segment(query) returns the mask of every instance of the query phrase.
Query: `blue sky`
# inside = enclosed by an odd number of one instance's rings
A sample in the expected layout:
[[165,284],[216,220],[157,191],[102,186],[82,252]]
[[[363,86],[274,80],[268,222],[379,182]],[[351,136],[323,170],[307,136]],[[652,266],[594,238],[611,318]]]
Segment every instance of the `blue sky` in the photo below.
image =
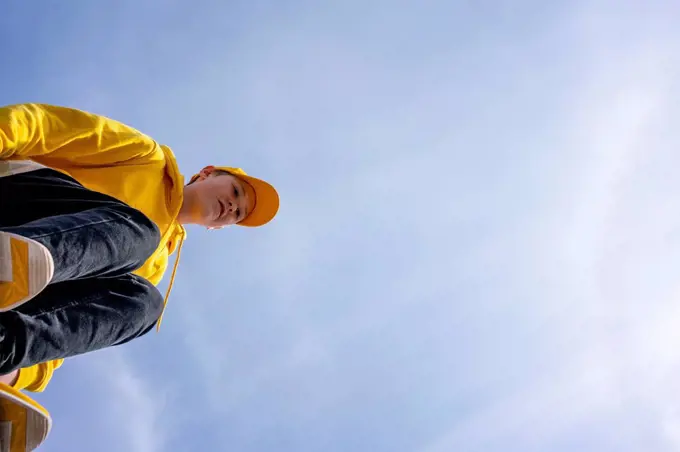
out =
[[275,224],[257,231],[191,229],[161,332],[122,347],[69,360],[40,399],[53,413],[56,425],[44,451],[85,450],[147,452],[202,450],[328,452],[574,451],[680,451],[680,190],[677,119],[680,113],[680,5],[662,1],[464,2],[442,1],[176,1],[60,2],[8,0],[0,17],[3,69],[0,73],[0,103],[45,102],[78,107],[123,120],[173,148],[187,176],[208,164],[237,165],[278,185],[283,205]]

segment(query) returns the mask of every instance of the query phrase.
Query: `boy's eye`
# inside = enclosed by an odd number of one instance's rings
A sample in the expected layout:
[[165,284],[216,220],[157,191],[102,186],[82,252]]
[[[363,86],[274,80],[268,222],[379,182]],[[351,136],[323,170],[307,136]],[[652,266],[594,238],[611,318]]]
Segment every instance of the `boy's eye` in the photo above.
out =
[[239,193],[238,195],[238,190],[235,186],[234,189],[234,196],[238,197]]

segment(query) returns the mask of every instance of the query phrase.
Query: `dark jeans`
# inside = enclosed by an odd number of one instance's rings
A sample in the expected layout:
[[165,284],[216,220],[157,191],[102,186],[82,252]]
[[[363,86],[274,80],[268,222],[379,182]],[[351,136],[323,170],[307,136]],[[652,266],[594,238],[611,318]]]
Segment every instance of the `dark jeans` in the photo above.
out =
[[107,347],[120,345],[145,334],[152,329],[162,311],[163,297],[151,282],[130,273],[140,267],[156,249],[160,240],[159,230],[144,214],[109,196],[87,189],[71,178],[49,168],[0,178],[0,230],[13,233],[39,241],[50,250],[55,262],[54,280],[43,292],[13,311],[0,313],[0,374],[50,360],[75,356]]

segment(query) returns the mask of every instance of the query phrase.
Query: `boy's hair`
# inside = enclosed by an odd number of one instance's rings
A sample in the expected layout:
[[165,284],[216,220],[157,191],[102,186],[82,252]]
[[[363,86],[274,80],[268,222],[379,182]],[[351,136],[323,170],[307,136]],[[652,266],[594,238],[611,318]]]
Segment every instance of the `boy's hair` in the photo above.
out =
[[[213,174],[218,175],[231,175],[233,174],[225,170],[219,169],[215,169],[213,172]],[[186,184],[187,186],[192,184],[198,179],[196,178],[195,178],[191,180]]]

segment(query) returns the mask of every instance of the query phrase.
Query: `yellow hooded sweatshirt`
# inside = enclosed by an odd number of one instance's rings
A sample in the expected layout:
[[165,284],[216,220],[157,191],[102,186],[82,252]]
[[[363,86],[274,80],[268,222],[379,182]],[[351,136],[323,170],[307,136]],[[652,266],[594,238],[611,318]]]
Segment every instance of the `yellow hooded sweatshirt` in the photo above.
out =
[[[136,273],[156,285],[160,282],[168,266],[169,256],[179,247],[167,297],[170,291],[186,230],[176,221],[183,199],[184,178],[179,172],[175,158],[170,149],[138,131],[108,118],[74,109],[41,104],[23,104],[0,107],[0,160],[29,160],[62,172],[74,178],[87,188],[110,195],[141,211],[157,225],[161,232],[161,241],[157,250]],[[54,372],[64,361],[60,359],[21,369],[15,387],[35,392],[44,391]]]

